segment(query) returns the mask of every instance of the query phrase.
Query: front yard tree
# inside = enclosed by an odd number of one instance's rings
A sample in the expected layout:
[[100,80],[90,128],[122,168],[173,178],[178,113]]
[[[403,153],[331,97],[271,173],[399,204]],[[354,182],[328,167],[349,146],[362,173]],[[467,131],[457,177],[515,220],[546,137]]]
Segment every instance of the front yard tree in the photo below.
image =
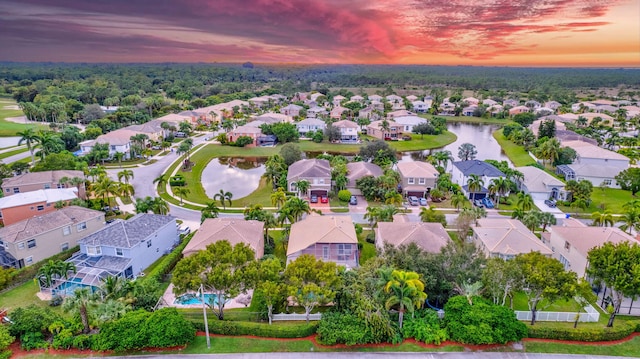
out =
[[203,223],[206,219],[211,218],[218,218],[220,209],[215,205],[215,202],[208,202],[205,207],[201,209],[201,223]]
[[261,294],[267,308],[269,324],[272,324],[273,312],[273,308],[275,304],[282,301],[286,294],[286,287],[282,282],[282,275],[281,277],[282,266],[278,258],[270,258],[261,262],[260,264],[258,276],[259,283],[257,289]]
[[225,192],[224,190],[220,189],[219,193],[215,194],[213,199],[215,200],[219,200],[225,210],[226,210],[226,203],[228,200],[230,207],[232,204],[232,200],[233,194],[230,192]]
[[545,299],[547,306],[559,299],[569,299],[574,295],[577,282],[576,272],[566,271],[563,265],[556,259],[544,256],[538,252],[530,252],[530,253],[518,255],[515,259],[522,277],[523,285],[528,301],[529,308],[532,314],[531,325],[535,325],[537,311],[544,308],[540,308],[540,302]]
[[416,125],[416,126],[413,127],[413,131],[412,132],[416,134],[420,134],[422,139],[425,134],[430,135],[434,134],[436,130],[435,131],[435,127],[431,124],[427,122]]
[[509,297],[513,307],[513,293],[521,289],[521,278],[518,273],[517,263],[512,260],[506,260],[497,257],[488,259],[486,267],[482,272],[482,282],[487,293],[492,299],[494,304],[505,306],[507,297]]
[[473,160],[476,158],[477,152],[475,145],[474,145],[470,143],[463,143],[458,149],[458,156],[461,161]]
[[404,312],[413,313],[414,309],[422,307],[428,295],[424,291],[424,284],[419,278],[418,272],[409,272],[394,270],[391,274],[390,280],[385,284],[384,291],[390,295],[385,304],[388,310],[397,306],[399,317],[399,326],[402,330]]
[[623,297],[635,297],[640,295],[640,246],[634,243],[624,242],[616,244],[607,242],[600,247],[592,249],[588,255],[589,266],[588,271],[589,276],[605,284],[612,292],[613,306],[607,326],[612,328],[616,314],[619,312]]
[[640,168],[632,167],[620,172],[615,178],[618,184],[620,184],[621,188],[625,190],[630,190],[633,196],[640,191]]
[[371,161],[381,166],[387,163],[394,163],[397,161],[395,151],[389,147],[388,143],[382,140],[373,140],[375,141],[368,142],[365,146],[360,148],[360,155],[364,161]]
[[220,320],[224,320],[224,308],[227,300],[235,297],[251,288],[254,278],[256,264],[254,251],[247,245],[243,243],[239,243],[232,247],[226,239],[209,245],[204,249],[179,261],[174,270],[172,281],[174,285],[174,293],[178,295],[191,292],[196,292],[202,284],[204,291],[215,294],[216,301],[205,303]]
[[337,290],[340,285],[340,279],[337,266],[334,262],[324,262],[310,255],[304,254],[299,257],[295,260],[287,265],[284,273],[285,281],[288,287],[289,295],[293,298],[297,305],[301,306],[305,309],[306,319],[309,323],[309,316],[311,312],[316,306],[325,305],[333,301]]
[[284,162],[288,167],[295,162],[299,161],[302,157],[302,152],[300,148],[297,144],[291,143],[287,143],[283,145],[280,151],[280,155],[284,161]]

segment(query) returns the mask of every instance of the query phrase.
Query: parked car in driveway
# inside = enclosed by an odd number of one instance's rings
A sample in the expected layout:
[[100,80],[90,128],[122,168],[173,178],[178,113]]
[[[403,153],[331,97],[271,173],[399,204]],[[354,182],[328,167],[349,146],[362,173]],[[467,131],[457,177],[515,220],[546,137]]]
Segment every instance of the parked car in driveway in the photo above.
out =
[[418,197],[414,196],[409,196],[408,200],[410,205],[414,206],[418,206],[419,205],[419,201]]
[[551,199],[548,199],[543,202],[549,207],[552,208],[556,208],[557,205],[555,200]]
[[421,197],[420,196],[419,201],[420,206],[427,206],[427,199],[423,197]]
[[316,195],[311,195],[310,198],[310,202],[313,203],[318,203],[318,196]]
[[493,209],[494,207],[494,205],[492,201],[489,197],[486,197],[482,199],[483,206],[489,209]]
[[321,196],[320,201],[321,199],[321,203],[328,203],[328,197],[326,196]]
[[477,199],[473,201],[473,204],[476,206],[481,208],[484,207],[482,200],[478,199]]
[[188,235],[191,232],[190,227],[186,227],[181,229],[180,229],[179,233],[184,235]]
[[351,205],[357,205],[357,197],[352,195],[350,198],[349,203]]

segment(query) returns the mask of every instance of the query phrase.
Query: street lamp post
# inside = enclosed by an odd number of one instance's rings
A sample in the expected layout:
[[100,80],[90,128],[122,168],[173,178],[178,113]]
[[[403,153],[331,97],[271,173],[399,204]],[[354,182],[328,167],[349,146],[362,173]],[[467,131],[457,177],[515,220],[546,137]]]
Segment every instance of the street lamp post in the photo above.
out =
[[204,291],[203,284],[201,284],[200,289],[201,297],[203,308],[204,323],[205,331],[206,336],[207,348],[210,349],[210,341],[208,323],[206,309],[206,305]]

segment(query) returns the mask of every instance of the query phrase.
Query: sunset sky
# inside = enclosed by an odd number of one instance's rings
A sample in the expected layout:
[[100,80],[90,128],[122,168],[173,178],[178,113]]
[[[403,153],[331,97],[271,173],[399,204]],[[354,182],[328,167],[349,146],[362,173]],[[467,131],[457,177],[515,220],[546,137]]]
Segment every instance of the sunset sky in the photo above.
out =
[[360,63],[459,65],[556,66],[640,67],[640,0],[214,0],[0,0],[0,61],[109,62],[195,62]]

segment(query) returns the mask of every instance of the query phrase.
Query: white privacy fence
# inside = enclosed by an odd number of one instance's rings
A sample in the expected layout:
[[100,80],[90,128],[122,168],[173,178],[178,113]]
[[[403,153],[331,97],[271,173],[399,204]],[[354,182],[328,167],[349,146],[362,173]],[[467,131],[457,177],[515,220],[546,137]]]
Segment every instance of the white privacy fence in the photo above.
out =
[[[273,321],[301,321],[305,320],[305,322],[307,318],[305,314],[297,314],[293,313],[289,314],[283,313],[279,313],[281,314],[273,314]],[[321,313],[315,313],[309,315],[309,320],[314,321],[319,321],[321,318]]]
[[[556,312],[538,311],[536,314],[536,321],[574,322],[577,314],[577,312]],[[585,312],[579,313],[579,322],[598,322],[600,314],[593,306],[589,305],[584,308]],[[515,311],[518,320],[526,321],[530,321],[532,316],[531,311]]]

